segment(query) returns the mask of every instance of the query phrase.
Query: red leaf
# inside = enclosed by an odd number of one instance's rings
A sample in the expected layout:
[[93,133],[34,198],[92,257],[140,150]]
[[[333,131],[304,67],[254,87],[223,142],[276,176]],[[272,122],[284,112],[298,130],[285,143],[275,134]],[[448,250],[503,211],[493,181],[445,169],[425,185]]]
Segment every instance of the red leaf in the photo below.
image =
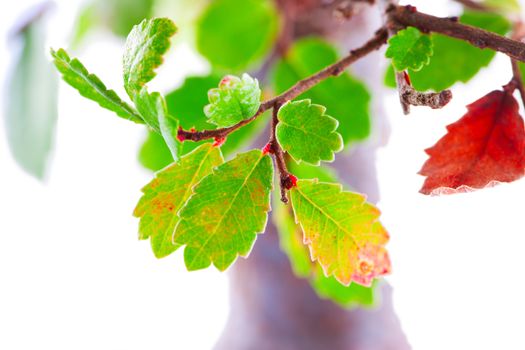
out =
[[466,107],[468,111],[459,121],[447,126],[448,133],[425,152],[430,156],[419,173],[427,177],[420,192],[426,194],[447,194],[459,192],[464,192],[491,186],[500,182],[511,182],[520,178],[525,175],[525,132],[523,120],[519,114],[517,102],[510,91],[494,91]]

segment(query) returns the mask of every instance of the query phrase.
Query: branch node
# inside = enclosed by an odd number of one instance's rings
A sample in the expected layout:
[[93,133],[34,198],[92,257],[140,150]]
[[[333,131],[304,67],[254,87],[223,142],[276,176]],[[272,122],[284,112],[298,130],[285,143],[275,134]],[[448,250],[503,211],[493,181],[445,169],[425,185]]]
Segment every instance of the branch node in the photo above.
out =
[[273,143],[269,142],[263,147],[262,151],[263,155],[272,154],[274,154],[274,150],[273,149],[272,144]]
[[212,146],[217,147],[219,147],[223,145],[226,141],[226,137],[215,137]]

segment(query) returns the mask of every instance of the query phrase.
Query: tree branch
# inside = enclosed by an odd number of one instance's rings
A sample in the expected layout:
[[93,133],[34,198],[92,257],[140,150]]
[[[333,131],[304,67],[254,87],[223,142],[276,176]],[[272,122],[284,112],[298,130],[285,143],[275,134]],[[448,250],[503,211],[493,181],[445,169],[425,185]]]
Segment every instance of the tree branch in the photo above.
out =
[[278,171],[279,172],[281,200],[284,204],[288,202],[287,191],[294,186],[297,180],[294,175],[291,175],[288,171],[284,154],[284,152],[281,147],[277,140],[276,135],[276,129],[278,122],[278,112],[282,105],[279,101],[274,107],[272,113],[271,128],[271,132],[270,139],[267,145],[263,151],[273,154]]
[[401,72],[396,72],[396,81],[398,89],[400,101],[405,115],[410,114],[410,106],[426,106],[435,109],[440,109],[447,105],[452,100],[452,92],[449,90],[445,90],[436,93],[432,92],[426,93],[417,91],[412,87],[408,73],[405,71]]
[[249,123],[254,120],[265,111],[294,98],[331,76],[337,76],[343,73],[348,66],[363,57],[376,50],[386,43],[388,36],[387,28],[382,28],[376,32],[374,37],[360,48],[353,50],[345,57],[339,61],[310,76],[298,82],[290,88],[281,94],[273,98],[262,103],[259,109],[255,115],[237,124],[230,127],[211,130],[197,131],[186,131],[181,128],[178,132],[178,140],[183,141],[188,140],[197,142],[205,139],[216,138],[223,138],[232,132]]
[[525,44],[487,31],[482,29],[462,24],[453,18],[442,18],[418,12],[414,6],[391,6],[386,10],[390,20],[390,25],[401,25],[405,27],[410,26],[414,27],[426,33],[433,32],[469,42],[472,45],[482,49],[489,48],[503,53],[514,59],[525,62]]

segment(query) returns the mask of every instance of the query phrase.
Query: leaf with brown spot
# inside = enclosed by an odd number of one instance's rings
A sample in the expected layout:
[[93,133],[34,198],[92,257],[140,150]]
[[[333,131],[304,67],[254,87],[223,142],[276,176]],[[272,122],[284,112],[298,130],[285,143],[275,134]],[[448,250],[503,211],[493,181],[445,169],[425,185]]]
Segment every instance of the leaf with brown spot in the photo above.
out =
[[259,150],[254,150],[238,155],[231,160],[216,168],[193,189],[193,194],[180,213],[180,221],[175,230],[173,241],[177,244],[186,245],[184,253],[187,270],[195,270],[205,268],[212,263],[222,271],[232,264],[238,255],[246,257],[249,253],[256,238],[256,234],[264,231],[270,207],[270,194],[272,187],[273,169],[270,157]]
[[370,286],[374,279],[390,272],[390,261],[384,245],[388,242],[389,237],[387,232],[378,220],[380,213],[378,209],[366,201],[363,195],[342,190],[341,184],[320,183],[316,180],[300,180],[291,191],[291,198],[296,222],[300,225],[303,231],[305,244],[309,245],[312,260],[318,260],[326,276],[333,276],[344,285],[349,285],[352,281],[365,286]]
[[179,221],[178,212],[191,195],[193,187],[203,178],[211,172],[213,168],[223,163],[223,158],[219,148],[214,147],[210,144],[203,144],[190,153],[182,157],[179,162],[173,164],[158,172],[152,181],[142,189],[144,194],[139,201],[133,215],[139,218],[139,239],[151,239],[152,250],[157,258],[161,258],[170,254],[180,246],[172,243],[173,230]]
[[459,121],[447,126],[448,133],[432,147],[426,150],[430,157],[422,167],[420,175],[428,176],[420,192],[426,194],[447,194],[483,188],[501,182],[511,182],[525,176],[525,132],[523,119],[519,114],[518,104],[511,92],[495,90],[467,107],[468,111]]

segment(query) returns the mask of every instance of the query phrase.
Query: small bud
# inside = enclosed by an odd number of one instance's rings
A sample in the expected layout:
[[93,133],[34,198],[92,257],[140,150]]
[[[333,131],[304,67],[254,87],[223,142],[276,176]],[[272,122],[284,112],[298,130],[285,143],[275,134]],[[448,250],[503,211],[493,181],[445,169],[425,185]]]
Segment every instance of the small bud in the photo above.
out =
[[226,139],[226,137],[216,137],[215,136],[213,145],[214,147],[218,147],[222,146],[225,143]]
[[262,151],[263,155],[272,154],[274,153],[273,150],[271,143],[267,143],[263,148]]
[[297,177],[289,173],[287,177],[282,179],[281,182],[282,186],[286,189],[289,190],[292,188],[297,186],[297,181],[298,181]]
[[405,71],[403,71],[403,75],[406,83],[410,86],[412,86],[409,74]]
[[410,13],[415,13],[417,12],[417,8],[415,6],[407,5],[406,7],[408,11],[412,12]]
[[185,135],[183,133],[183,129],[179,127],[177,135],[177,138],[181,143],[185,141],[186,139]]

